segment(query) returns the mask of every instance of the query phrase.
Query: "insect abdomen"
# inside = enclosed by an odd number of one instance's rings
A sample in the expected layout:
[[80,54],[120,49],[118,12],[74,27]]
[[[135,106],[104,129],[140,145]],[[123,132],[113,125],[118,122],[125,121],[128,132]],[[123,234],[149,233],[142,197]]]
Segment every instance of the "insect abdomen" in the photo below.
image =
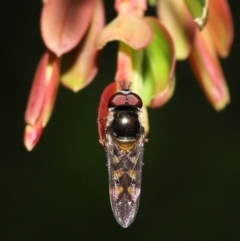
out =
[[[143,151],[143,147],[139,150],[140,152],[136,153],[134,146],[130,152],[126,152],[119,157],[118,161],[113,159],[109,159],[109,183],[110,199],[113,212],[115,217],[117,221],[121,226],[126,228],[133,222],[138,210],[139,203],[140,199],[141,185],[142,165]],[[129,153],[135,154],[132,156],[128,156]]]

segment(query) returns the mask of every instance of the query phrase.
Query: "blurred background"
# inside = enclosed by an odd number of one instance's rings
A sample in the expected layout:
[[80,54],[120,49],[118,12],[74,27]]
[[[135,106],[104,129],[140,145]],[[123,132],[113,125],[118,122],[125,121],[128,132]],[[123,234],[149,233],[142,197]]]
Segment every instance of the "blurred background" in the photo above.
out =
[[[121,228],[114,219],[110,206],[108,190],[108,180],[105,154],[98,142],[97,126],[96,122],[98,105],[101,93],[106,85],[114,79],[117,44],[112,42],[101,53],[99,73],[91,85],[76,94],[62,87],[59,91],[55,108],[51,119],[39,143],[31,153],[27,152],[23,145],[22,139],[24,127],[23,117],[33,76],[38,62],[45,48],[40,36],[39,20],[42,3],[38,1],[17,1],[9,0],[1,3],[1,46],[0,96],[1,100],[0,155],[0,241],[36,241],[117,240],[141,240],[192,241],[205,240],[231,241],[240,240],[240,83],[239,79],[240,47],[240,3],[236,0],[229,1],[235,23],[235,38],[230,57],[221,61],[231,94],[231,103],[223,112],[216,113],[205,98],[187,62],[177,62],[177,84],[174,96],[163,108],[149,111],[150,131],[145,149],[142,190],[139,212],[133,224],[127,229]],[[115,16],[112,1],[105,1],[107,9],[107,22]]]

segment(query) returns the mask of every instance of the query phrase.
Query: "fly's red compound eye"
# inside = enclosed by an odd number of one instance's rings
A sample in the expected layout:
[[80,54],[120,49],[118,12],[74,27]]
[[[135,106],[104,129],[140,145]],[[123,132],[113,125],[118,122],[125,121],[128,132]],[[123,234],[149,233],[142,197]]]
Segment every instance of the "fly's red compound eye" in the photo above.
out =
[[108,102],[108,108],[111,108],[119,106],[124,106],[126,102],[126,95],[122,93],[118,93],[120,92],[113,94],[110,98]]
[[130,106],[138,108],[142,108],[142,101],[140,97],[136,94],[131,92],[129,93],[125,93],[119,92],[112,95],[108,102],[108,108],[111,108],[123,106]]
[[128,105],[139,108],[142,108],[142,101],[140,97],[136,94],[135,93],[131,93],[127,95]]

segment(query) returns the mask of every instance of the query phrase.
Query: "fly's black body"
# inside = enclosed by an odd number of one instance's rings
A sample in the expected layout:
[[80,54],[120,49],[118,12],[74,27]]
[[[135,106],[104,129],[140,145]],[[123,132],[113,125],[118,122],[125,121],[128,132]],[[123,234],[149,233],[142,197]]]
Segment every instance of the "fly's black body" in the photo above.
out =
[[140,97],[128,89],[123,89],[111,96],[108,103],[109,113],[107,118],[106,131],[106,137],[104,141],[104,147],[106,151],[108,160],[109,184],[109,189],[111,206],[115,217],[117,221],[121,226],[126,228],[133,222],[138,210],[141,188],[141,183],[143,160],[144,142],[146,141],[143,127],[140,120],[142,104],[142,101]]

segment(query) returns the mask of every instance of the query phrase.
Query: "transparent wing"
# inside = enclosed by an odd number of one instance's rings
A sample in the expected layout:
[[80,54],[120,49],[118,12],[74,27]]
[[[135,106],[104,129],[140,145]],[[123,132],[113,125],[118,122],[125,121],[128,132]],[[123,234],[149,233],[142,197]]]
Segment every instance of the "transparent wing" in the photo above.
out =
[[115,138],[111,133],[106,135],[107,139],[107,144],[106,148],[108,160],[109,186],[110,199],[112,210],[117,221],[122,227],[128,227],[134,220],[137,213],[139,204],[141,188],[141,183],[143,160],[143,151],[144,135],[142,134],[136,141],[132,149],[127,151],[120,149],[115,140]]

